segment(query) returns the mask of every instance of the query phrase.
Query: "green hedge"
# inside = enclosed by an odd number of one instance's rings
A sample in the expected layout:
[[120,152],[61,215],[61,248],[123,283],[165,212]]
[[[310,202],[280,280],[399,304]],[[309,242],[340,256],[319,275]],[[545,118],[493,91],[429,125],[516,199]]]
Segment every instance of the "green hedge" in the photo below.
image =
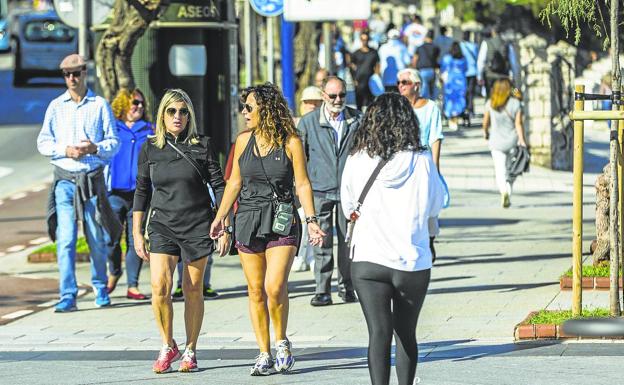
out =
[[[76,248],[76,252],[83,254],[88,254],[89,250],[88,246],[84,237],[79,237],[77,241]],[[39,248],[32,252],[32,254],[47,253],[56,253],[56,244],[52,243],[43,246]],[[121,245],[122,253],[125,253],[126,247],[125,237],[122,237]]]
[[[597,266],[589,265],[582,265],[582,277],[610,277],[610,267],[608,262],[601,264]],[[572,277],[572,267],[562,275],[568,277]],[[622,269],[620,266],[619,276],[622,276]]]
[[559,325],[568,320],[575,318],[598,317],[609,317],[610,315],[609,309],[601,308],[595,309],[583,309],[580,317],[572,317],[572,310],[561,310],[557,311],[541,310],[530,318],[526,323],[529,324],[554,324]]

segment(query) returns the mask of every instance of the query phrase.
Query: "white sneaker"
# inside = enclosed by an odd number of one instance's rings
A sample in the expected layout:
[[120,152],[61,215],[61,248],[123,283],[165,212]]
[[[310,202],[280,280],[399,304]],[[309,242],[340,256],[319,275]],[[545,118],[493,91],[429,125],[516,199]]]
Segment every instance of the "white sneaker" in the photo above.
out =
[[306,262],[304,257],[299,256],[295,256],[291,270],[298,272],[301,272],[306,271],[310,268]]
[[261,352],[256,358],[255,364],[251,367],[250,374],[252,376],[265,376],[275,373],[274,362],[270,354],[265,352]]
[[281,373],[284,373],[288,371],[294,366],[295,360],[291,352],[291,342],[287,339],[285,340],[281,340],[276,342],[276,353],[274,367],[275,365],[275,370]]

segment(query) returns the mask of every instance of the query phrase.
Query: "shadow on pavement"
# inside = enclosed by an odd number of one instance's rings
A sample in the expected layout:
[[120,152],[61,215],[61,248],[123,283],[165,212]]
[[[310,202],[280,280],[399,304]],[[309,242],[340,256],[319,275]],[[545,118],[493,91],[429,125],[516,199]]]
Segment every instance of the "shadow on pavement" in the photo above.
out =
[[510,292],[530,289],[558,284],[558,281],[551,281],[553,282],[548,282],[524,284],[507,284],[485,285],[462,286],[446,288],[434,288],[427,291],[427,295],[436,294],[440,294],[459,293],[470,292],[493,291],[503,291]]
[[[436,263],[436,267],[442,267],[444,266],[459,265],[489,263],[500,263],[519,262],[523,262],[555,259],[556,258],[569,258],[571,253],[554,253],[552,254],[531,255],[523,256],[505,257],[484,259],[476,260],[457,260],[453,262],[443,263]],[[445,259],[445,257],[441,257],[438,259]],[[465,258],[471,258],[469,255]]]

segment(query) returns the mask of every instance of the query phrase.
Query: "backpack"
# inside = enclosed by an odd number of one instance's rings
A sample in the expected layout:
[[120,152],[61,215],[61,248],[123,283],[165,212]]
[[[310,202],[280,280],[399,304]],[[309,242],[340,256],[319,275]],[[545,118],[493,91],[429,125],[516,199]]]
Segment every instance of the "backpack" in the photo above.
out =
[[508,74],[510,67],[508,56],[507,54],[508,48],[506,44],[503,45],[494,51],[487,65],[488,70],[494,73],[506,75]]

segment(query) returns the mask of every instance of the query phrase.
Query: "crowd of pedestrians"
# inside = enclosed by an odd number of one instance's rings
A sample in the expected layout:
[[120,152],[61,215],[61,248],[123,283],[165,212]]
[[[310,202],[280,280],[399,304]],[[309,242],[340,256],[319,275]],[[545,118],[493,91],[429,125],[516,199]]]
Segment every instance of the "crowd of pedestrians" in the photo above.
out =
[[[301,94],[296,118],[278,87],[268,83],[243,89],[240,95],[244,125],[231,148],[223,174],[210,139],[199,134],[192,101],[183,89],[170,89],[163,95],[153,121],[142,90],[121,90],[110,105],[86,87],[86,62],[74,53],[60,63],[68,91],[50,103],[36,145],[55,167],[48,208],[49,235],[56,241],[60,275],[60,299],[55,312],[76,311],[75,249],[78,221],[82,222],[91,253],[92,282],[97,306],[106,308],[122,274],[122,239],[125,243],[126,298],[151,301],[162,345],[152,370],[159,374],[173,370],[172,364],[181,358],[180,372],[198,371],[197,342],[204,316],[204,300],[219,297],[210,284],[212,254],[238,253],[248,286],[249,314],[259,351],[249,373],[254,376],[290,371],[296,361],[287,334],[289,304],[287,283],[290,270],[313,270],[315,287],[310,303],[313,307],[333,305],[331,278],[337,264],[338,297],[345,303],[360,303],[369,331],[368,363],[372,384],[388,384],[392,335],[396,336],[396,369],[400,385],[414,382],[418,353],[415,330],[436,257],[435,238],[440,234],[438,215],[451,199],[441,169],[444,118],[450,129],[457,129],[461,118],[469,124],[476,94],[488,95],[483,122],[484,138],[488,140],[503,208],[511,204],[512,179],[506,169],[515,146],[525,146],[520,99],[512,81],[515,53],[500,37],[496,28],[478,45],[466,32],[462,41],[452,39],[445,27],[430,31],[415,14],[402,27],[386,23],[375,14],[370,20],[357,23],[351,51],[338,33],[333,36],[335,72],[321,68]],[[184,297],[186,340],[182,352],[173,338],[173,299]],[[142,262],[150,262],[151,293],[145,294],[138,289]],[[355,108],[347,105],[347,78],[354,80]],[[271,348],[271,327],[275,337],[274,355]]]

